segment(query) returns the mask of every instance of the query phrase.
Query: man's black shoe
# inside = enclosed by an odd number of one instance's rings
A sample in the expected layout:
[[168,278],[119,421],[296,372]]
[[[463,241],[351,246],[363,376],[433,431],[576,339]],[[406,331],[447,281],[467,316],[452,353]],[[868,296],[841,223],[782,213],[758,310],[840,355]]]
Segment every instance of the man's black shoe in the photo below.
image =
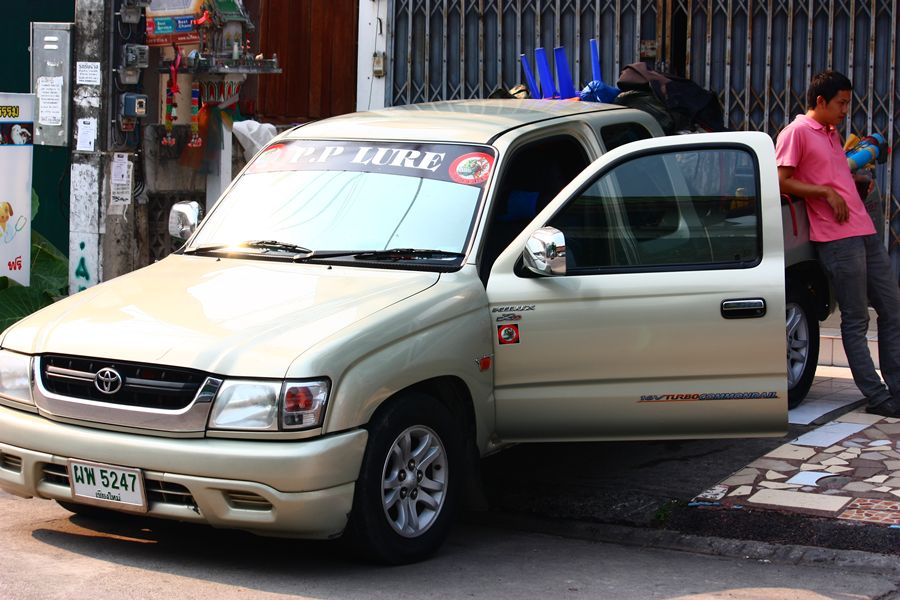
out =
[[900,418],[900,403],[894,399],[890,399],[874,406],[868,406],[865,411],[870,414],[875,414],[887,417],[893,417]]

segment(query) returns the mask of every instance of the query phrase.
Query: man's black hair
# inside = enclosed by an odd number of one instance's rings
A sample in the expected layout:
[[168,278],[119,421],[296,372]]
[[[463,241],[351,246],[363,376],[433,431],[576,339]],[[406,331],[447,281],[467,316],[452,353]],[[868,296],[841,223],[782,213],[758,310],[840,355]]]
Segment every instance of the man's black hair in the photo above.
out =
[[844,75],[835,71],[828,70],[813,76],[807,91],[807,108],[812,109],[816,107],[816,100],[820,95],[825,99],[826,103],[831,101],[840,91],[848,91],[852,90],[852,82]]

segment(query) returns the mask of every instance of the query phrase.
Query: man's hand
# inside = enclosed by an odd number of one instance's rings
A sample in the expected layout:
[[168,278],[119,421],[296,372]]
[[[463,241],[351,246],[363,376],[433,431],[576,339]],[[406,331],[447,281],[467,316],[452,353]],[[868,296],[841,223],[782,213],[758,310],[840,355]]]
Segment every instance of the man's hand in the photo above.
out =
[[848,221],[849,217],[849,209],[844,199],[831,187],[823,186],[826,191],[825,198],[828,203],[834,212],[835,216],[835,220],[839,223],[844,223]]

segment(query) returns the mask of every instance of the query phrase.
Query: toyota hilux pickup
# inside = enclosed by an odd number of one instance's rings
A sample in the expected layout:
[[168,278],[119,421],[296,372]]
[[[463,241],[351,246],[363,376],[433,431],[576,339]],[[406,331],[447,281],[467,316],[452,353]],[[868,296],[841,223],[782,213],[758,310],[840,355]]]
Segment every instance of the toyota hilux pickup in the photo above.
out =
[[480,100],[422,104],[343,116],[290,129],[255,155],[198,225],[199,205],[175,205],[169,229],[188,240],[178,251],[150,266],[77,293],[16,323],[0,336],[0,488],[18,496],[52,499],[75,512],[121,511],[270,535],[325,539],[345,536],[373,558],[396,564],[424,558],[440,547],[481,456],[521,442],[666,439],[781,435],[789,403],[803,399],[816,368],[817,321],[829,311],[828,290],[804,239],[804,208],[780,200],[772,140],[760,132],[664,136],[651,115],[621,106],[550,100]]

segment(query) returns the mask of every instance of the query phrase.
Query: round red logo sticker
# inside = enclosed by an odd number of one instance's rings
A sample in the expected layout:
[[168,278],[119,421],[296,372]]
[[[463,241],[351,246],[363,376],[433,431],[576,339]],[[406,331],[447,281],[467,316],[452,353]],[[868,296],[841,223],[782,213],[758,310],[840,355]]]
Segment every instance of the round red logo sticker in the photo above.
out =
[[494,159],[491,155],[480,152],[472,152],[459,157],[450,164],[449,171],[449,175],[454,182],[465,184],[478,184],[486,181],[490,174]]

